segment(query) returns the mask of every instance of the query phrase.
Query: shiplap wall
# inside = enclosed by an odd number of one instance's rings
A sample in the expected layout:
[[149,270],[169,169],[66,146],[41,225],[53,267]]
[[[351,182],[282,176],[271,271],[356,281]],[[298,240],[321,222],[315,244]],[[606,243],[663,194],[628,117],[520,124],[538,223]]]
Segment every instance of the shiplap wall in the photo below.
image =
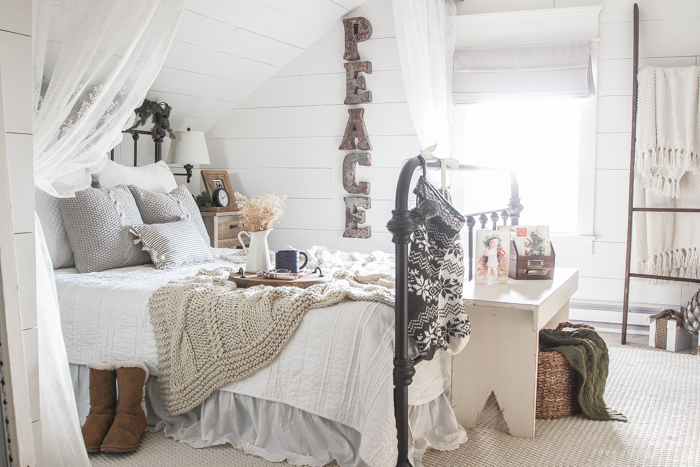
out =
[[[186,4],[171,47],[162,68],[147,95],[149,99],[167,102],[172,108],[171,125],[174,130],[184,130],[189,127],[197,131],[206,131],[218,120],[334,26],[340,18],[365,0],[297,0],[290,2],[283,0],[188,0]],[[124,142],[115,148],[115,161],[131,166],[133,159],[133,141],[129,135],[125,135]],[[148,136],[141,136],[139,143],[139,165],[153,162],[153,144]],[[199,169],[195,169],[194,181],[188,185],[192,193],[201,193]],[[163,150],[163,158],[167,157],[168,143],[167,138]],[[174,172],[183,172],[180,167],[172,166]]]
[[34,185],[32,143],[32,95],[31,91],[32,75],[32,2],[20,0],[1,0],[0,5],[0,61],[2,65],[2,80],[8,153],[13,227],[19,283],[20,307],[26,369],[30,394],[31,416],[35,443],[37,450],[37,459],[40,459],[41,435],[39,398],[38,337],[36,305],[34,199]]
[[247,196],[273,193],[289,195],[286,212],[270,237],[271,247],[276,249],[289,245],[299,248],[320,244],[332,249],[365,252],[394,249],[386,227],[394,201],[398,170],[403,159],[416,155],[419,145],[410,117],[403,88],[394,29],[391,1],[370,1],[345,16],[365,16],[372,24],[373,32],[370,40],[357,44],[361,58],[372,62],[373,73],[365,76],[368,90],[372,91],[373,103],[357,106],[365,109],[365,120],[372,147],[372,167],[357,167],[357,180],[371,182],[372,209],[367,210],[367,225],[372,226],[372,237],[368,239],[342,238],[345,222],[344,190],[342,184],[342,160],[349,151],[338,151],[347,122],[349,106],[345,106],[344,34],[341,22],[307,49],[212,127],[206,134],[213,168],[229,169],[234,187]]
[[[342,29],[339,25],[314,44],[212,127],[207,136],[214,167],[229,169],[235,185],[248,195],[273,192],[289,194],[288,211],[271,237],[272,248],[291,244],[300,248],[316,243],[346,250],[363,251],[392,248],[385,227],[393,199],[393,189],[401,160],[416,153],[419,145],[413,131],[402,87],[390,0],[368,1],[346,16],[366,16],[373,24],[373,37],[358,47],[363,60],[372,60],[374,73],[366,77],[368,89],[372,91],[374,103],[364,105],[367,126],[373,146],[373,167],[358,169],[358,180],[372,182],[372,209],[368,211],[368,223],[373,229],[372,240],[343,240],[343,191],[341,181],[341,164],[344,152],[336,150],[346,124],[347,106],[342,105],[344,84]],[[558,265],[580,268],[579,290],[574,299],[618,304],[622,299],[626,229],[626,214],[631,116],[632,0],[470,0],[457,3],[458,14],[473,14],[536,9],[603,5],[600,21],[600,32],[594,234],[596,238],[592,255],[558,255]],[[689,0],[638,0],[641,12],[641,65],[683,66],[696,64],[700,49],[700,2]],[[698,288],[691,286],[634,284],[632,288],[632,303],[680,305]]]
[[148,93],[148,98],[167,102],[173,107],[172,126],[176,129],[208,130],[217,120],[319,38],[343,15],[364,0],[297,0],[290,2],[283,0],[188,0],[173,42],[162,69]]

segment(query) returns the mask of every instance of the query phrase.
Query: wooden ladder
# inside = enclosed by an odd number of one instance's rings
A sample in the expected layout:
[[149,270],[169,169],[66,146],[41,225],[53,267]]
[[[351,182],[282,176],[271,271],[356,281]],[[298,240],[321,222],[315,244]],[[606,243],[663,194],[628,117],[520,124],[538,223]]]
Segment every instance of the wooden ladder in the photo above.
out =
[[638,212],[692,213],[700,213],[700,209],[682,208],[634,208],[634,171],[636,136],[637,110],[638,85],[637,81],[638,73],[639,39],[639,9],[636,2],[633,7],[634,21],[633,79],[632,127],[629,184],[628,217],[628,222],[626,252],[626,260],[624,284],[623,315],[622,326],[621,343],[626,344],[629,306],[629,292],[630,278],[636,278],[696,283],[700,283],[700,279],[630,273],[631,262],[632,229],[633,221],[633,213]]

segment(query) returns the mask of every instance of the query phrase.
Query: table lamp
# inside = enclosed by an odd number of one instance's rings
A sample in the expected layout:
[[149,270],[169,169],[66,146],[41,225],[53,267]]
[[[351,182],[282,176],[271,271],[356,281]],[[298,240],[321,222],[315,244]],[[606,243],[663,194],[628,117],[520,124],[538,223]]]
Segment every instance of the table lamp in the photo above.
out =
[[187,177],[187,183],[190,183],[192,175],[193,164],[210,164],[210,161],[205,139],[204,132],[198,131],[191,131],[189,127],[186,131],[175,131],[175,138],[171,140],[167,159],[167,163],[172,164],[183,164],[186,174],[173,174]]

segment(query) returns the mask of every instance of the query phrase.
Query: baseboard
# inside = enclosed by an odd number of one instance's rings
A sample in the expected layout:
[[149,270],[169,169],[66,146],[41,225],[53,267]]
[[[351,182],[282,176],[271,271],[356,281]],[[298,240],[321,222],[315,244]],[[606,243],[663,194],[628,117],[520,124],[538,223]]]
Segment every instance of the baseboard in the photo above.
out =
[[[589,303],[581,302],[575,302],[570,304],[570,320],[576,322],[583,322],[592,324],[598,330],[605,332],[621,332],[622,318],[622,306],[618,304],[609,304],[598,302]],[[635,307],[630,309],[628,316],[628,325],[627,332],[631,334],[649,335],[649,315],[657,313],[660,311],[657,307]]]

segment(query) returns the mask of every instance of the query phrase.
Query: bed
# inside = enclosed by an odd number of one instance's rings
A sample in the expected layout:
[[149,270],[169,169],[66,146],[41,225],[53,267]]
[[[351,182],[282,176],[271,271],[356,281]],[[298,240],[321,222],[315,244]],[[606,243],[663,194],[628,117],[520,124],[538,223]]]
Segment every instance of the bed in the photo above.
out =
[[[296,465],[323,465],[334,459],[341,465],[387,464],[383,458],[396,454],[387,451],[386,446],[396,446],[391,394],[391,376],[393,337],[393,309],[383,304],[346,301],[332,307],[309,311],[291,340],[273,364],[245,380],[229,384],[211,396],[198,408],[178,417],[168,417],[162,409],[156,376],[148,382],[148,409],[149,425],[195,447],[205,447],[226,442],[272,461],[287,460]],[[195,275],[202,264],[168,271],[156,271],[151,264],[79,275],[74,267],[55,271],[62,323],[80,417],[86,417],[89,407],[87,363],[93,361],[141,360],[157,375],[156,348],[147,308],[148,299],[155,290],[169,281]],[[466,440],[465,432],[457,422],[451,409],[449,394],[451,357],[445,354],[431,361],[419,364],[409,396],[412,437],[411,452],[415,465],[420,465],[421,453],[430,448],[453,449]],[[234,266],[229,262],[218,258],[216,263],[205,265],[207,269]],[[302,440],[290,433],[314,433]],[[223,254],[231,251],[222,249],[214,252]]]
[[[286,460],[293,465],[324,465],[334,460],[343,466],[421,466],[423,453],[429,449],[453,450],[466,441],[466,432],[457,422],[450,402],[451,356],[439,351],[431,361],[422,361],[408,338],[406,301],[408,244],[415,226],[408,219],[408,193],[415,168],[437,166],[418,156],[405,164],[398,184],[395,215],[388,225],[396,245],[396,302],[394,308],[380,303],[345,301],[326,308],[312,309],[304,317],[288,344],[270,365],[245,379],[223,386],[193,410],[175,417],[166,415],[159,390],[156,346],[148,309],[149,296],[169,282],[192,276],[202,269],[232,268],[233,264],[222,257],[232,250],[214,249],[216,262],[163,271],[150,264],[81,274],[73,267],[55,270],[62,325],[80,418],[89,413],[88,361],[143,361],[152,373],[147,385],[148,424],[151,430],[163,430],[166,435],[197,448],[227,443],[270,461]],[[510,203],[501,210],[467,216],[470,266],[472,261],[471,240],[477,215],[483,229],[490,216],[494,228],[499,217],[516,225],[521,209],[514,177]],[[160,142],[156,140],[156,161],[160,159]],[[134,137],[134,166],[138,162]],[[463,165],[462,170],[479,169]]]

